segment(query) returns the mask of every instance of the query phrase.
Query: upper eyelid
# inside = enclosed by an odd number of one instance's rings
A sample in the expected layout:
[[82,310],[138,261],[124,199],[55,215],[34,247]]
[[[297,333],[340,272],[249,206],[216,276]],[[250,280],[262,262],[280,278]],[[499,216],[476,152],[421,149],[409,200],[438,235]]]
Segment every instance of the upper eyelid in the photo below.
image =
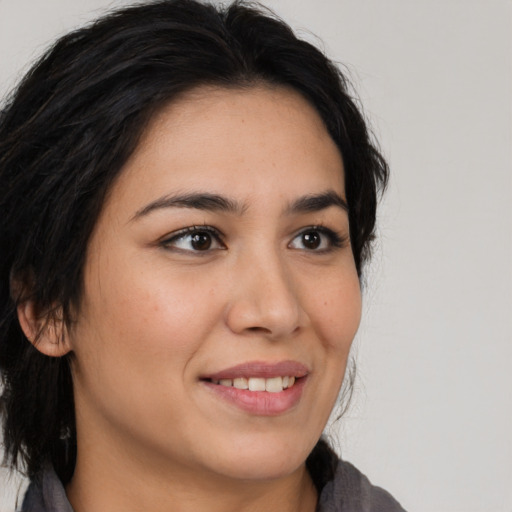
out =
[[193,234],[197,232],[207,232],[217,238],[220,242],[224,243],[223,238],[223,233],[215,227],[207,225],[195,225],[179,229],[163,236],[159,241],[160,244],[165,244],[184,236]]
[[335,235],[342,238],[344,237],[339,230],[333,229],[321,224],[314,224],[316,225],[311,225],[303,227],[298,230],[292,235],[292,239],[293,239],[302,234],[309,231],[318,231],[324,234],[329,235]]
[[311,224],[313,225],[309,225],[302,227],[296,231],[296,235],[306,231],[311,230],[325,231],[330,232],[334,230],[322,224]]
[[317,224],[302,228],[295,233],[289,243],[290,244],[299,236],[310,231],[317,231],[321,233],[330,238],[333,246],[344,246],[350,239],[349,235],[321,224]]
[[[225,235],[217,228],[210,225],[194,225],[192,226],[188,226],[166,234],[159,240],[158,244],[165,244],[184,236],[198,232],[207,232],[214,236],[220,243],[225,244]],[[344,241],[349,238],[348,235],[343,234],[338,230],[330,228],[322,224],[314,224],[312,225],[304,226],[294,232],[291,236],[290,243],[303,233],[310,231],[318,231],[330,237],[336,237]]]

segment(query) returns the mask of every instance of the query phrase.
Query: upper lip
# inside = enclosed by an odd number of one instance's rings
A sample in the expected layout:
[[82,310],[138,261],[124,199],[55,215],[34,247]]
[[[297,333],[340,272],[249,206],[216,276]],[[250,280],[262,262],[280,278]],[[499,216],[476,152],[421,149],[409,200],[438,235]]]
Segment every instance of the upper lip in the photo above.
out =
[[293,376],[297,378],[303,377],[309,373],[308,368],[303,364],[296,361],[288,360],[274,363],[259,361],[245,362],[204,376],[201,378],[215,380],[240,378],[243,377],[248,378],[252,377],[267,378],[282,376]]

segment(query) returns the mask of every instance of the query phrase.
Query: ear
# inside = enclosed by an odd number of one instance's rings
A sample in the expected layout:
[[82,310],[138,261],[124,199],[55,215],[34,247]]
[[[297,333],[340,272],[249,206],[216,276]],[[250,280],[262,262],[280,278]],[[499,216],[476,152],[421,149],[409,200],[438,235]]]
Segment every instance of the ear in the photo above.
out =
[[29,299],[18,304],[17,309],[18,320],[25,335],[37,350],[46,355],[52,357],[60,357],[71,351],[69,340],[61,308],[42,314],[34,301]]

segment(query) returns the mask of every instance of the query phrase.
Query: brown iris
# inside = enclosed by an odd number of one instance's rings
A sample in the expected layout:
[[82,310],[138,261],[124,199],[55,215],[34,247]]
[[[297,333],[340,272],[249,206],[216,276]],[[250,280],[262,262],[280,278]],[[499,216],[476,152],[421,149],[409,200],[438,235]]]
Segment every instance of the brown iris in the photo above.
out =
[[208,250],[211,246],[212,242],[212,238],[210,234],[206,232],[197,232],[191,236],[191,244],[194,249],[200,251]]
[[305,247],[309,249],[316,249],[320,246],[321,242],[321,237],[319,233],[315,231],[309,231],[311,232],[307,232],[302,235],[302,241]]

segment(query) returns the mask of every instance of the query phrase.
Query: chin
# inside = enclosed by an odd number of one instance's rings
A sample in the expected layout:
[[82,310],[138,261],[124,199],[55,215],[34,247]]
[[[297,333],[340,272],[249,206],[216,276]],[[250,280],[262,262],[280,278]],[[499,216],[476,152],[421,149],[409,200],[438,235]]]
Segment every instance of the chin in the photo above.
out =
[[276,439],[263,439],[246,443],[243,447],[235,447],[217,458],[218,462],[215,469],[226,476],[233,478],[247,480],[269,480],[283,478],[293,473],[303,466],[316,441],[311,443],[298,442],[294,444],[290,440]]

